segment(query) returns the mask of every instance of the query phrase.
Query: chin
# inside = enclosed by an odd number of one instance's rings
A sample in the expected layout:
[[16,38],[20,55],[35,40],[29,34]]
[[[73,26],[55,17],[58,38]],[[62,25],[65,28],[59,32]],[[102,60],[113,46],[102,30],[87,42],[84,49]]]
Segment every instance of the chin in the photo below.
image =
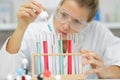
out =
[[67,37],[63,37],[62,40],[67,40]]

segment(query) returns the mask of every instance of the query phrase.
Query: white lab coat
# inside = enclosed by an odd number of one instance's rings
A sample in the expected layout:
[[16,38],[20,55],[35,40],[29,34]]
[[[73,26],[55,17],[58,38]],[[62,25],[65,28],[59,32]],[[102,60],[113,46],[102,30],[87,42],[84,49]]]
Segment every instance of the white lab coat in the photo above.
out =
[[[101,24],[101,23],[93,21],[89,25],[89,27],[85,28],[81,33],[79,37],[80,42],[79,49],[80,50],[82,49],[95,51],[98,54],[103,58],[105,66],[106,65],[116,65],[120,66],[120,40],[119,38],[114,36],[108,29],[106,26]],[[38,34],[40,34],[42,32],[50,32],[48,28],[45,23],[39,22],[34,22],[36,23],[31,23],[25,33],[23,38],[20,50],[19,49],[18,53],[12,55],[7,52],[6,49],[6,45],[9,38],[7,40],[3,46],[0,51],[0,80],[4,80],[8,74],[11,74],[16,75],[16,69],[22,66],[22,59],[26,57],[27,58],[29,62],[28,67],[29,70],[31,70],[31,54],[36,53],[36,39],[35,35]],[[94,74],[91,75],[86,78],[96,79],[98,77]],[[50,25],[53,26],[53,16],[49,21]],[[88,66],[87,65],[86,70],[89,70],[90,68],[90,66]],[[54,29],[52,26],[52,30],[54,33]]]

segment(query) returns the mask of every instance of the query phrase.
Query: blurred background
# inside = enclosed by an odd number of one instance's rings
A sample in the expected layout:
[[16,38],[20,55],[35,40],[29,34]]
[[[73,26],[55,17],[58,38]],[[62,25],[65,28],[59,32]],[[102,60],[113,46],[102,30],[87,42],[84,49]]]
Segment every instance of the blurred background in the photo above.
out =
[[[13,33],[16,27],[17,22],[16,13],[21,5],[22,4],[31,0],[0,0],[0,49],[1,47],[7,38],[9,36]],[[99,9],[96,15],[95,20],[100,21],[107,25],[106,27],[108,27],[116,36],[120,37],[120,0],[99,0],[100,2]],[[47,9],[49,14],[50,14],[56,9],[57,5],[58,4],[60,0],[36,0],[38,1]]]

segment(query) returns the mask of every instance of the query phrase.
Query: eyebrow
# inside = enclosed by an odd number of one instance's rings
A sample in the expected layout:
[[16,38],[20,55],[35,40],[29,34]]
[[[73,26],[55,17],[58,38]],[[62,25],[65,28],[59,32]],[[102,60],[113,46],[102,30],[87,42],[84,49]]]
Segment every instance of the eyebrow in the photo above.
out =
[[74,15],[70,14],[71,13],[62,7],[58,8],[61,10],[61,9],[65,11],[67,14],[71,16],[75,19],[79,21],[83,21],[85,20],[72,16]]

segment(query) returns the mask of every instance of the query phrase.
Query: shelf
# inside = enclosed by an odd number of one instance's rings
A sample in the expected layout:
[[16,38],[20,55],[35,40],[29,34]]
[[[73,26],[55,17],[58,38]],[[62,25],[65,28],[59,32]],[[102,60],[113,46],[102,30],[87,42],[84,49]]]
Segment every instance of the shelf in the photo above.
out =
[[[0,31],[9,30],[15,30],[16,26],[16,24],[0,24]],[[107,25],[108,28],[113,29],[120,29],[120,23],[105,23],[103,24]]]
[[9,30],[15,30],[16,26],[16,24],[0,24],[0,31]]
[[106,26],[110,29],[120,29],[120,23],[105,23],[103,24],[108,25]]

